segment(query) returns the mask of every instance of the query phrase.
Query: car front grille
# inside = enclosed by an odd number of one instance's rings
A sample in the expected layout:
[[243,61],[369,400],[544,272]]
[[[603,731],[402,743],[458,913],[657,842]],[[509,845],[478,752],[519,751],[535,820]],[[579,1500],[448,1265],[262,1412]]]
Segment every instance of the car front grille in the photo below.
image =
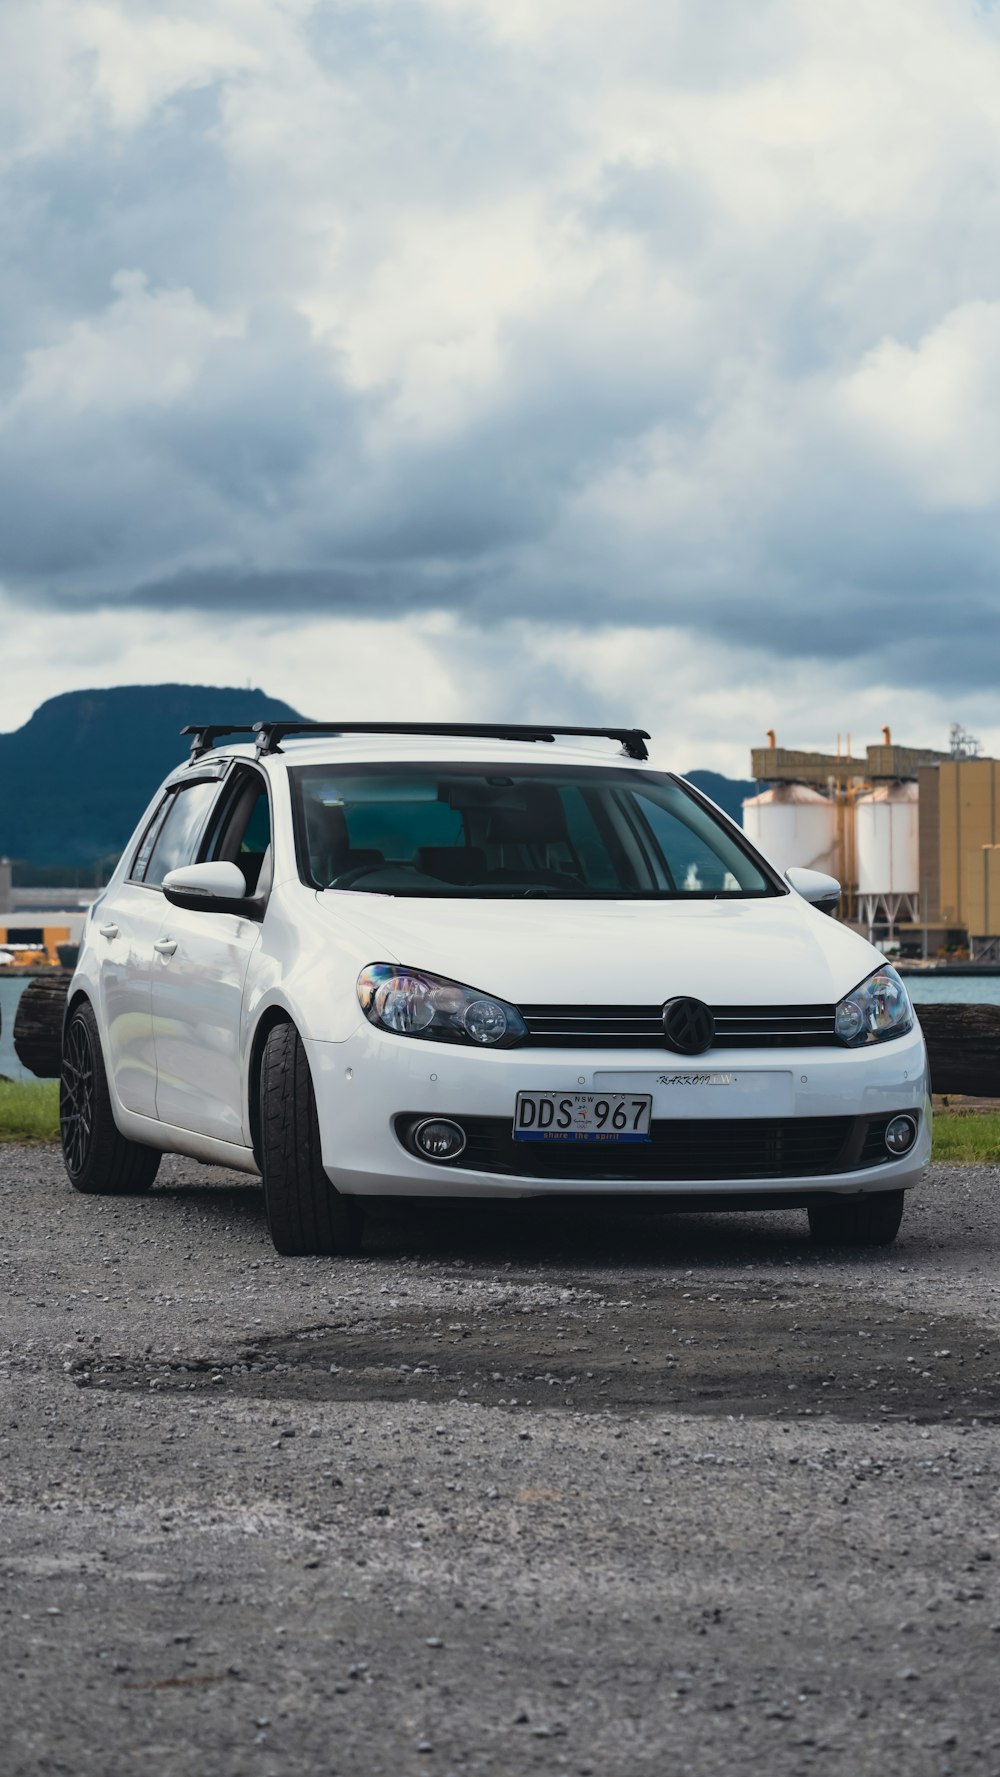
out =
[[[665,1048],[661,1006],[623,1006],[589,1007],[557,1005],[520,1007],[529,1034],[526,1042],[534,1046],[580,1048]],[[712,1047],[744,1048],[840,1046],[835,1031],[835,1005],[809,1005],[805,1006],[726,1006],[711,1008],[716,1027]]]
[[[882,1164],[892,1159],[885,1149],[884,1134],[890,1116],[860,1117],[767,1118],[731,1120],[697,1119],[653,1120],[649,1142],[623,1144],[578,1142],[520,1142],[513,1140],[510,1118],[456,1116],[468,1143],[458,1163],[461,1168],[509,1177],[610,1182],[762,1181],[845,1173]],[[412,1153],[409,1132],[422,1118],[412,1114],[395,1118],[397,1136]]]

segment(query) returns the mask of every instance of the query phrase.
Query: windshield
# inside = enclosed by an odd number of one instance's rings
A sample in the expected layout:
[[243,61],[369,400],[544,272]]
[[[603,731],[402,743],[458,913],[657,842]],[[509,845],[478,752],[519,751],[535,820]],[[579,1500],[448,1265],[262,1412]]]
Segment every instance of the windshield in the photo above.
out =
[[721,898],[773,895],[782,892],[738,837],[676,781],[653,771],[622,768],[413,764],[291,767],[290,771],[300,876],[311,886],[408,897]]

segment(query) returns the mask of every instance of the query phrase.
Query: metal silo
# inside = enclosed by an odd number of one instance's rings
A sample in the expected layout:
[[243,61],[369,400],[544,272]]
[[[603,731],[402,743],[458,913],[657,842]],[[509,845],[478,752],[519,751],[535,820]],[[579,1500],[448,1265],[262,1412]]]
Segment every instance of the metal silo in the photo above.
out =
[[870,930],[880,916],[888,923],[890,935],[901,914],[912,921],[919,917],[918,898],[920,880],[918,786],[913,780],[879,784],[857,798],[854,811],[858,893],[861,913]]
[[807,867],[834,875],[838,874],[837,809],[833,801],[806,785],[793,782],[774,786],[743,802],[743,826],[749,838],[779,870],[784,871],[791,866]]

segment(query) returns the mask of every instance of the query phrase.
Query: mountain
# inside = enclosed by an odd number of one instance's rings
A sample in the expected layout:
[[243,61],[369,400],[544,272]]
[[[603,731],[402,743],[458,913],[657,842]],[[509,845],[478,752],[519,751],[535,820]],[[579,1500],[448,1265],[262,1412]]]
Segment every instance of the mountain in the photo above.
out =
[[[179,730],[189,723],[302,718],[289,706],[257,689],[166,684],[69,692],[44,702],[20,730],[0,735],[0,855],[15,860],[15,883],[38,885],[46,881],[62,886],[93,884],[106,877],[160,780],[185,757],[188,742],[181,740]],[[756,791],[754,782],[728,779],[713,771],[692,771],[687,778],[740,822],[742,798]]]
[[14,881],[37,883],[55,869],[59,880],[93,882],[101,861],[118,856],[160,780],[187,755],[188,742],[180,738],[180,729],[189,723],[300,718],[291,707],[258,689],[168,684],[74,691],[45,701],[20,730],[0,735],[0,852],[21,864]]
[[683,774],[686,779],[723,809],[742,828],[742,801],[757,794],[760,787],[754,780],[735,780],[710,770],[694,770]]

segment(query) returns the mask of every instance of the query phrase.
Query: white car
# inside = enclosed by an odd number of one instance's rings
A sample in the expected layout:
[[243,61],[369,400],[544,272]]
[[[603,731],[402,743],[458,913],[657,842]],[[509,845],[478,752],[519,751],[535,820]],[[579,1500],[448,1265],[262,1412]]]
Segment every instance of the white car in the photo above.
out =
[[866,940],[828,916],[839,885],[808,870],[780,875],[716,807],[679,777],[650,768],[643,731],[464,726],[263,724],[251,729],[195,728],[191,756],[156,792],[105,891],[90,909],[67,1006],[61,1098],[62,1139],[69,1178],[80,1191],[120,1193],[148,1189],[164,1151],[261,1175],[271,1236],[282,1254],[328,1253],[356,1249],[368,1197],[655,1196],[688,1208],[804,1206],[815,1239],[873,1246],[895,1238],[904,1199],[930,1158],[931,1115],[925,1046],[902,980]]

